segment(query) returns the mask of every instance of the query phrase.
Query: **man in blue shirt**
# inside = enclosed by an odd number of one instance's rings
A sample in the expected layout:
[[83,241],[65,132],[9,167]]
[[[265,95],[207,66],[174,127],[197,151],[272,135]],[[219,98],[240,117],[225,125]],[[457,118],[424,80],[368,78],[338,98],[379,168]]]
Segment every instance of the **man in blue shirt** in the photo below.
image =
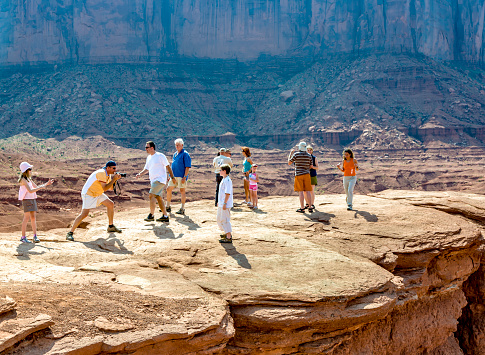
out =
[[171,212],[171,204],[172,192],[175,187],[177,187],[180,189],[181,197],[181,208],[175,213],[183,215],[185,214],[186,188],[189,169],[191,168],[191,158],[189,154],[183,149],[184,144],[183,139],[179,138],[174,141],[177,151],[174,153],[171,167],[173,172],[174,177],[170,180],[167,189],[167,212]]

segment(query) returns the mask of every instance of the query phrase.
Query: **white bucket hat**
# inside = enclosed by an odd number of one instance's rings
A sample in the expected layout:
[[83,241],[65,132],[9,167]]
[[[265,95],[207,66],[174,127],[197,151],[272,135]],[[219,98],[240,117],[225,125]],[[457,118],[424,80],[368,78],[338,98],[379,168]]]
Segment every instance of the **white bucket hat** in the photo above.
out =
[[20,165],[20,169],[22,173],[23,173],[29,169],[29,168],[33,168],[33,165],[30,164],[26,162],[22,162]]
[[302,151],[306,152],[306,150],[307,144],[304,142],[300,142],[298,146],[300,151]]

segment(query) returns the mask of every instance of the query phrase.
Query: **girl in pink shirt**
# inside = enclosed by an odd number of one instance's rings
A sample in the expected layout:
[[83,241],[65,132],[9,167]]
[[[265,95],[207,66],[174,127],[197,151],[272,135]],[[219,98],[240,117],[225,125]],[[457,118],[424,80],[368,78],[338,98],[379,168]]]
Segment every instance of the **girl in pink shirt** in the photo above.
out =
[[20,185],[19,192],[19,199],[22,203],[24,214],[22,225],[22,234],[21,241],[25,243],[31,243],[26,236],[26,226],[30,217],[32,228],[34,235],[33,239],[35,243],[40,242],[37,236],[36,220],[37,204],[36,200],[37,196],[36,191],[37,191],[50,185],[55,181],[53,179],[49,179],[47,183],[37,186],[32,179],[32,170],[33,166],[26,162],[22,162],[20,165],[21,174],[18,181]]
[[249,208],[258,209],[258,200],[257,191],[258,187],[259,177],[256,171],[258,166],[259,165],[253,164],[251,168],[251,172],[249,175],[249,187],[252,206]]

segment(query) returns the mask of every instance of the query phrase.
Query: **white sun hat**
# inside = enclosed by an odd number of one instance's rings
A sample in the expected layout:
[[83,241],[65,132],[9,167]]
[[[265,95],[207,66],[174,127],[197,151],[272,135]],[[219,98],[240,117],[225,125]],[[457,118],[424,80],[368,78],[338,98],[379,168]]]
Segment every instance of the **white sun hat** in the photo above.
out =
[[34,168],[32,167],[34,166],[26,162],[22,162],[20,165],[20,169],[22,173],[23,173],[30,168]]

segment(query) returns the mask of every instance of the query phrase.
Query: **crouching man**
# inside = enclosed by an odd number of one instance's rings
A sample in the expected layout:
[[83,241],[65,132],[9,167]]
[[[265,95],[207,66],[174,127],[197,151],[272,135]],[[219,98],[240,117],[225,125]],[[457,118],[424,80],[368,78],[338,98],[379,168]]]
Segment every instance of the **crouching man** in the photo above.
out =
[[70,241],[74,241],[73,233],[85,217],[86,218],[89,214],[90,210],[95,208],[102,204],[107,208],[109,224],[107,231],[121,233],[122,231],[113,225],[114,211],[114,203],[103,193],[112,188],[114,183],[121,178],[121,174],[116,174],[116,163],[113,161],[108,161],[103,168],[93,172],[85,183],[81,192],[82,200],[82,211],[76,218],[73,223],[71,230],[67,234],[66,239]]

